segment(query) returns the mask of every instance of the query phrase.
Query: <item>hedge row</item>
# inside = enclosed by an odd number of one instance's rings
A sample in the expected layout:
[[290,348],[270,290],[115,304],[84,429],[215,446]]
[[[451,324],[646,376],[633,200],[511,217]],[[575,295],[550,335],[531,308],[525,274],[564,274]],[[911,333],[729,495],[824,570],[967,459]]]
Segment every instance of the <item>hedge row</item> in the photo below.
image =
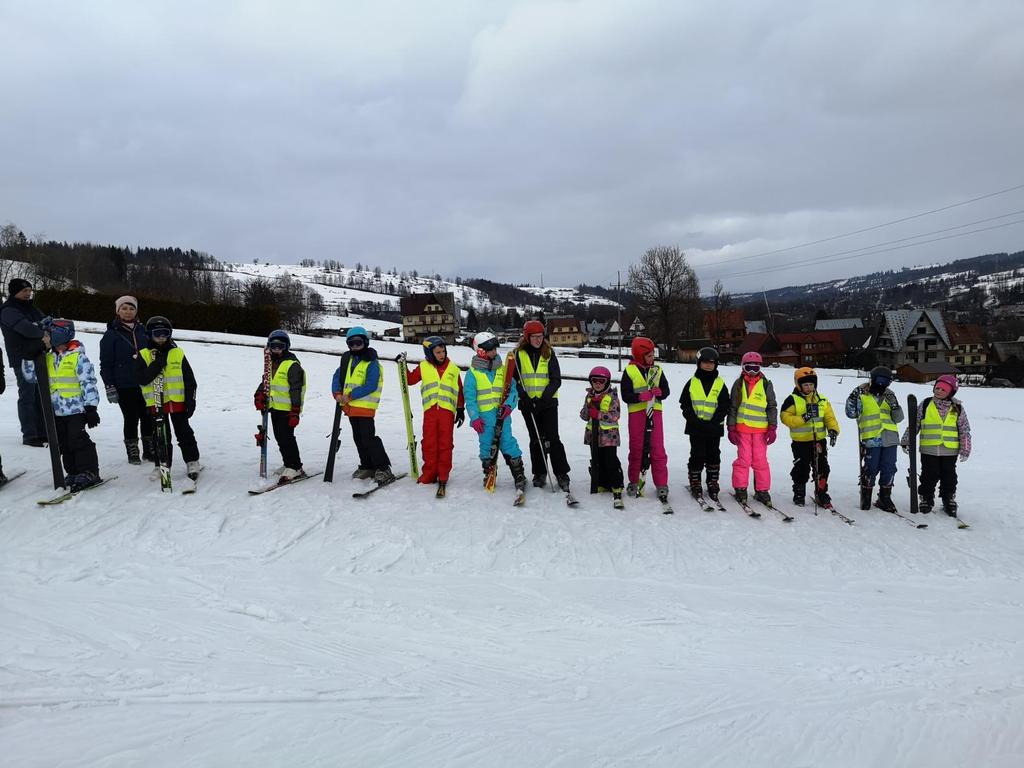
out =
[[[253,308],[199,303],[188,303],[149,296],[139,295],[139,316],[143,321],[155,315],[166,316],[175,328],[243,334],[260,336],[280,327],[280,316],[276,307],[262,306]],[[55,317],[65,317],[84,321],[107,322],[115,317],[115,303],[118,296],[70,290],[52,290],[44,289],[35,293],[34,304],[45,314]]]

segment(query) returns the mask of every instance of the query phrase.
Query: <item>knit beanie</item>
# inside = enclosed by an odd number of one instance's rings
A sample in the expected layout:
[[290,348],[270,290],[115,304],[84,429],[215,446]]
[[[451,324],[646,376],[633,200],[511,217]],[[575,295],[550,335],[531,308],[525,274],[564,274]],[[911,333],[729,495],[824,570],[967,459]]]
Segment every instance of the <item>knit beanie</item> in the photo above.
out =
[[138,310],[138,302],[136,298],[130,295],[126,295],[118,298],[115,303],[115,311],[120,309],[121,305],[125,304],[129,304],[137,310]]
[[8,296],[12,297],[23,289],[32,287],[30,282],[21,278],[14,278],[8,282]]

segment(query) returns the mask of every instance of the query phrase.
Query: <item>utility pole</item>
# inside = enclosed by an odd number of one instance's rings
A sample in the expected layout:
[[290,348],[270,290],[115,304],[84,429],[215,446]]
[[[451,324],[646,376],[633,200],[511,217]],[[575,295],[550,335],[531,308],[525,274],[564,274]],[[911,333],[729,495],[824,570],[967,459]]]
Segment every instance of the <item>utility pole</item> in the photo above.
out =
[[622,316],[621,293],[621,279],[620,270],[617,270],[617,311],[618,315],[617,324],[619,329],[618,334],[618,342],[617,355],[618,371],[622,372],[622,358],[621,354],[622,340]]

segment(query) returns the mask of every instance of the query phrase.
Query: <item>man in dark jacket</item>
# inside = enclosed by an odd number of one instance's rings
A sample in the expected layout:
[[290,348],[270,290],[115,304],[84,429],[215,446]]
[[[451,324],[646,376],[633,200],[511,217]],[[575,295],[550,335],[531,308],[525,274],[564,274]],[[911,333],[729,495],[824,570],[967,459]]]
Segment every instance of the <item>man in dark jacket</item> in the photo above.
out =
[[39,323],[44,317],[43,313],[32,304],[32,285],[24,279],[16,278],[10,281],[8,287],[8,297],[0,309],[0,326],[4,339],[9,365],[13,368],[18,388],[18,413],[24,444],[39,447],[46,445],[45,431],[37,385],[26,381],[21,371],[22,359],[32,360],[45,351],[44,339],[45,333]]

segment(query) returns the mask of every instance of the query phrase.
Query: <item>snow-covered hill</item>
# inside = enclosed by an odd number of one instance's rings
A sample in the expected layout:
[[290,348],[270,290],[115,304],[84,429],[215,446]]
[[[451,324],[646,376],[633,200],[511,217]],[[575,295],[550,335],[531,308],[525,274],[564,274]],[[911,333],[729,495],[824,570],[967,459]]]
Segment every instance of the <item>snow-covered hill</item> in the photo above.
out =
[[[568,510],[558,494],[531,489],[524,509],[511,508],[511,482],[503,466],[495,496],[481,490],[476,436],[467,426],[456,432],[455,469],[446,501],[406,479],[364,501],[352,500],[354,454],[345,424],[336,482],[313,480],[255,498],[245,493],[257,474],[252,393],[261,375],[260,340],[184,331],[177,334],[199,378],[199,406],[194,422],[205,468],[197,495],[161,494],[146,469],[126,465],[117,406],[101,405],[102,424],[95,431],[103,474],[117,480],[45,511],[34,503],[50,494],[47,452],[20,446],[12,382],[0,402],[0,446],[6,470],[30,470],[0,492],[0,740],[6,766],[40,766],[563,766],[1015,766],[1024,761],[1024,663],[1020,512],[1011,486],[1020,428],[1018,391],[991,389],[962,392],[974,427],[975,455],[960,467],[964,532],[935,514],[924,531],[880,511],[856,511],[857,438],[849,420],[832,456],[835,503],[858,521],[853,527],[807,508],[789,526],[772,517],[750,521],[729,501],[729,512],[705,513],[684,499],[686,443],[678,410],[666,410],[674,516],[664,517],[653,499],[629,500],[625,512],[613,511],[609,498],[586,495],[588,451],[582,444],[582,382],[564,382],[560,423],[582,505]],[[298,434],[307,468],[323,469],[332,404],[327,390],[340,341],[296,338],[309,375],[306,407]],[[394,365],[388,362],[378,429],[397,468],[405,467],[405,435]],[[770,448],[776,497],[786,499],[790,448],[784,438]],[[857,381],[846,371],[820,372],[823,391],[839,403]],[[677,394],[691,368],[669,364],[666,373]],[[790,389],[791,370],[768,371],[780,394]],[[562,370],[584,375],[592,361],[566,358]],[[81,337],[95,358],[99,337],[90,331]],[[382,342],[385,358],[410,347]],[[514,434],[525,441],[522,419],[515,416]],[[900,397],[924,387],[896,385]],[[452,352],[464,364],[469,349]]]

